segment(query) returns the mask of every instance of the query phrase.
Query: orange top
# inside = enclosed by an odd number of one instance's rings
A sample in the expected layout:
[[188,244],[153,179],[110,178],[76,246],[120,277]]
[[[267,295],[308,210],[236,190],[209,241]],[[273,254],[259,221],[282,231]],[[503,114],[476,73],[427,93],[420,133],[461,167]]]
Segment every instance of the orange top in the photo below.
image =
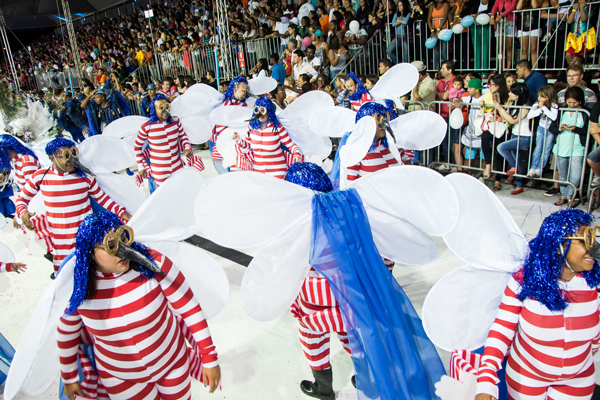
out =
[[323,15],[320,19],[321,30],[323,34],[327,34],[329,31],[329,16],[327,15]]
[[434,4],[432,12],[432,20],[434,28],[436,29],[440,28],[441,29],[448,28],[448,24],[447,21],[444,27],[440,27],[441,22],[444,16],[444,10],[445,6],[438,10],[436,9]]

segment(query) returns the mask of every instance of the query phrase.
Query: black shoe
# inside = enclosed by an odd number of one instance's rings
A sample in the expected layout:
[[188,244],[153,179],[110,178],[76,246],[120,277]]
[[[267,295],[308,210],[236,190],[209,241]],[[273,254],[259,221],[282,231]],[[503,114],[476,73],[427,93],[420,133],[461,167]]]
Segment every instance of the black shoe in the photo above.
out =
[[43,257],[48,260],[48,261],[53,262],[53,255],[49,252],[47,252]]
[[324,370],[312,370],[312,372],[315,382],[308,381],[306,380],[301,382],[300,386],[301,390],[305,395],[322,400],[335,400],[335,393],[333,390],[332,383],[333,377],[331,368]]
[[550,197],[551,197],[559,193],[561,191],[557,188],[552,187],[552,188],[544,193],[545,196]]
[[55,280],[56,276],[54,271],[50,276],[51,281],[52,280]]
[[351,382],[354,388],[356,388],[356,375],[353,375],[351,378]]

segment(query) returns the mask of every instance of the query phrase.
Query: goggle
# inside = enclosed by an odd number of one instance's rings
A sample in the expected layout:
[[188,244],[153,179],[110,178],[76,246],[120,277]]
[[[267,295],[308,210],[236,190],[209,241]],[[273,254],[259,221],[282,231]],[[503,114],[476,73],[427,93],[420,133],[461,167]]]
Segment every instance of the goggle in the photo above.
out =
[[262,107],[256,106],[254,108],[254,114],[257,115],[265,115],[267,114],[267,110],[266,107]]
[[134,235],[133,230],[130,226],[122,225],[115,231],[107,233],[104,238],[102,243],[103,248],[108,254],[113,256],[117,254],[119,247],[121,243],[127,246],[129,246],[133,243],[134,239]]
[[587,226],[581,229],[583,236],[570,236],[562,238],[564,239],[571,239],[582,240],[587,250],[589,251],[593,249],[595,244],[600,237],[600,226],[596,226],[592,227],[591,226]]
[[69,148],[65,147],[61,149],[60,154],[61,157],[68,161],[72,158],[77,159],[79,155],[79,151],[77,147],[71,147]]
[[389,114],[387,113],[383,114],[378,114],[374,115],[374,117],[377,123],[377,125],[379,125],[384,122],[389,122]]

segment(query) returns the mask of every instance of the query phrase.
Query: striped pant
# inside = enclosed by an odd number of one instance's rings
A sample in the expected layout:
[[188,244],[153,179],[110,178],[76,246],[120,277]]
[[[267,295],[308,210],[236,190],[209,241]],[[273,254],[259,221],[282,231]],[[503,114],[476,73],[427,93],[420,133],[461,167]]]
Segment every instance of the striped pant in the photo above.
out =
[[573,378],[562,380],[549,380],[532,373],[510,354],[508,358],[506,370],[506,379],[508,387],[508,392],[510,400],[587,400],[591,399],[595,386],[595,369],[593,364],[585,371]]
[[191,399],[191,379],[187,354],[187,348],[183,347],[177,362],[168,374],[155,382],[135,383],[137,382],[127,381],[101,373],[101,381],[110,399],[115,400],[187,400]]
[[37,236],[39,240],[44,240],[48,252],[51,252],[53,249],[52,240],[50,236],[49,226],[48,223],[47,218],[45,214],[40,214],[42,215],[37,215],[33,216],[30,220],[34,227]]

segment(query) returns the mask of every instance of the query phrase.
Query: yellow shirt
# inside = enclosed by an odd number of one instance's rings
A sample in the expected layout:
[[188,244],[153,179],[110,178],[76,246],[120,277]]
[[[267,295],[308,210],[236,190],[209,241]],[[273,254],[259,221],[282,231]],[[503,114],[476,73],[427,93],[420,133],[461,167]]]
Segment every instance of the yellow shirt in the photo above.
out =
[[143,64],[144,58],[144,54],[141,50],[137,52],[135,57],[138,63],[138,66],[141,66]]

